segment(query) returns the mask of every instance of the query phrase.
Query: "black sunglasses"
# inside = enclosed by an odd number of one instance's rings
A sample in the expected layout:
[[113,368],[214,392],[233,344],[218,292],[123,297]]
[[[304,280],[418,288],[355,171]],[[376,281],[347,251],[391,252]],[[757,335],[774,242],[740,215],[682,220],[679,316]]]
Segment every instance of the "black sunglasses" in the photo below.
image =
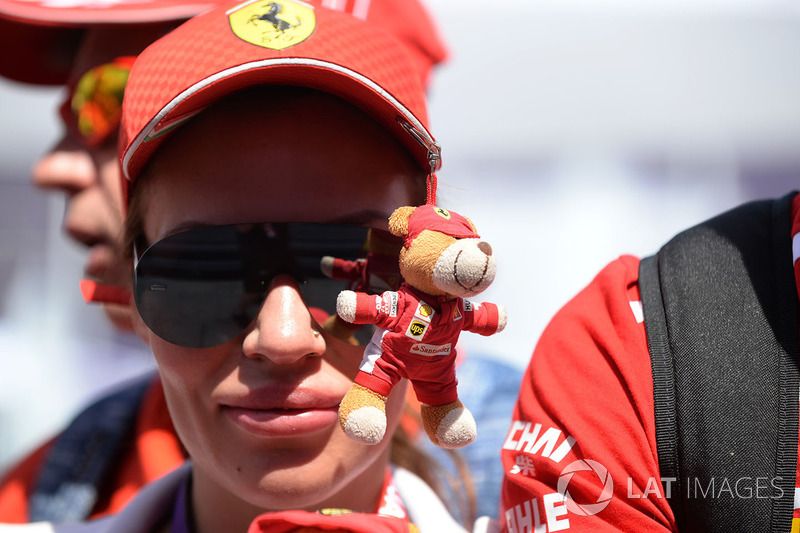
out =
[[[258,223],[195,228],[168,236],[147,248],[135,261],[134,297],[138,311],[144,322],[158,336],[171,343],[190,348],[204,348],[216,346],[234,339],[248,327],[258,314],[271,280],[278,275],[290,275],[299,282],[303,298],[317,320],[327,315],[331,324],[335,321],[335,304],[339,291],[349,288],[377,294],[388,289],[396,289],[401,282],[397,260],[386,261],[385,245],[374,262],[381,265],[380,271],[370,272],[368,265],[373,254],[367,244],[376,238],[398,251],[403,242],[385,231],[360,226],[310,223]],[[348,342],[362,344],[367,343],[374,327],[357,329],[340,323],[336,329],[348,331]],[[322,273],[321,264],[323,257],[336,258],[335,280]]]

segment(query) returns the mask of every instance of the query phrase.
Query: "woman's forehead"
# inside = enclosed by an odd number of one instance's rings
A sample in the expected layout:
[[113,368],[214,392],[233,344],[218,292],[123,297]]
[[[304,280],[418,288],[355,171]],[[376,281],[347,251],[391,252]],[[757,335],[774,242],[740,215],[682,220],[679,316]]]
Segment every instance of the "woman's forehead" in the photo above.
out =
[[[149,238],[158,237],[149,232],[157,228],[158,234],[188,220],[216,224],[262,221],[294,221],[323,222],[341,220],[367,211],[388,216],[396,206],[418,203],[420,189],[424,191],[424,178],[407,152],[399,143],[366,115],[338,99],[312,92],[297,98],[289,97],[281,108],[270,111],[253,93],[217,106],[196,117],[162,147],[152,159],[147,171],[145,226]],[[284,87],[277,95],[288,94]]]
[[152,158],[150,167],[172,169],[213,169],[216,174],[222,172],[257,173],[266,181],[273,184],[281,180],[312,173],[327,182],[335,183],[339,173],[356,171],[369,172],[401,171],[414,175],[419,174],[418,167],[406,150],[393,136],[363,112],[350,104],[330,95],[305,89],[282,87],[266,87],[259,91],[247,91],[215,105],[186,122]]
[[386,228],[389,215],[397,207],[414,203],[413,184],[398,178],[378,187],[375,182],[370,182],[362,175],[355,175],[342,187],[326,190],[309,180],[288,181],[278,190],[255,187],[251,180],[231,178],[236,185],[220,190],[216,181],[210,186],[173,181],[158,195],[159,188],[155,182],[155,195],[148,199],[144,217],[144,227],[149,240],[156,240],[187,225],[220,225],[250,222],[311,222],[355,224]]

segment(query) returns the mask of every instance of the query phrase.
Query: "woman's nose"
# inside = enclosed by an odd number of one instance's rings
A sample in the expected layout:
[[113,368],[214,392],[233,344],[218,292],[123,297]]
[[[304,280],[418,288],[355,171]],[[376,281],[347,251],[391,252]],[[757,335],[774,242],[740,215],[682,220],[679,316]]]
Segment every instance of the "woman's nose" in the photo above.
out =
[[60,190],[68,194],[74,194],[91,186],[96,180],[96,167],[90,154],[76,143],[65,139],[37,161],[32,171],[32,180],[35,186],[48,190]]
[[320,332],[314,329],[314,323],[301,295],[297,282],[291,276],[284,275],[274,278],[270,284],[266,297],[254,322],[243,341],[244,355],[251,358],[266,358],[277,364],[291,364],[308,356],[321,356],[325,351],[325,341]]

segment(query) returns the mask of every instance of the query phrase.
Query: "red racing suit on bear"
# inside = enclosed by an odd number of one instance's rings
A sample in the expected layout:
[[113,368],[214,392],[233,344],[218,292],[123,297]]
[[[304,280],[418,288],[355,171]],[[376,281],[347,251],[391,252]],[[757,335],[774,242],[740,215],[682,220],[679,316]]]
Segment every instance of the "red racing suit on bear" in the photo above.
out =
[[496,333],[499,325],[499,313],[497,305],[490,303],[472,303],[459,297],[438,297],[421,292],[404,283],[398,291],[387,291],[379,296],[358,292],[354,324],[374,324],[378,326],[366,350],[354,382],[386,397],[401,377],[411,381],[418,399],[429,405],[442,405],[458,400],[457,382],[455,374],[456,346],[461,331],[465,330],[487,336]]

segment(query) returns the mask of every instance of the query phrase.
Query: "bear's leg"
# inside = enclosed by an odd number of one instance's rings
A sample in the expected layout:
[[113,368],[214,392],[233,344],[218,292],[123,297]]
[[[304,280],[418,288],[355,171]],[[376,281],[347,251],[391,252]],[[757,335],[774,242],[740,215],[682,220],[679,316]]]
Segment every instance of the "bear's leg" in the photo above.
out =
[[463,447],[473,442],[477,435],[477,429],[475,421],[471,413],[460,401],[456,400],[447,404],[435,406],[423,404],[421,410],[423,426],[431,441],[439,447],[449,449]]
[[372,445],[378,444],[384,438],[387,422],[385,412],[385,403],[388,398],[354,382],[340,404],[339,411],[339,420],[342,428],[348,437],[360,443]]

